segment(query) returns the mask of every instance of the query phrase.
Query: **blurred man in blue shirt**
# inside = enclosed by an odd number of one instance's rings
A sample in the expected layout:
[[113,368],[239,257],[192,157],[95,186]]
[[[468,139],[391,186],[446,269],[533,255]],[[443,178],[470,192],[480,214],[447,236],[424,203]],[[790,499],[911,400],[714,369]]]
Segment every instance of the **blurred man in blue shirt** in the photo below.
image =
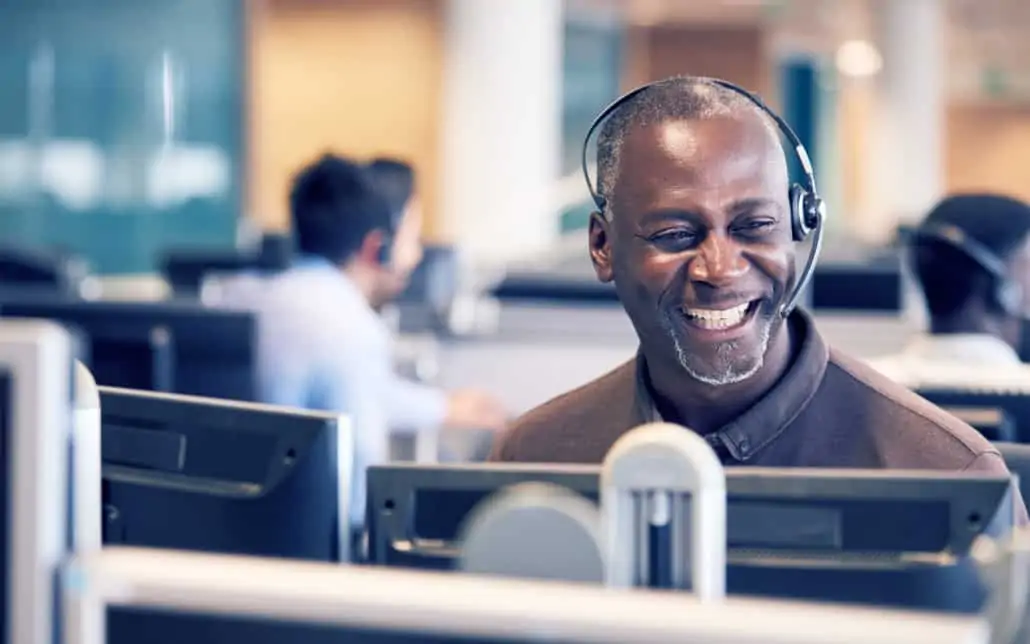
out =
[[502,430],[507,417],[491,396],[475,391],[446,392],[400,378],[393,370],[392,334],[375,310],[401,292],[421,257],[421,211],[414,197],[392,208],[365,168],[338,156],[326,155],[298,173],[289,198],[293,230],[300,256],[292,268],[247,291],[250,302],[228,302],[256,310],[259,318],[260,389],[264,403],[342,412],[352,418],[355,443],[355,488],[352,498],[352,522],[359,523],[364,516],[366,466],[387,461],[390,430],[433,431],[443,428]]

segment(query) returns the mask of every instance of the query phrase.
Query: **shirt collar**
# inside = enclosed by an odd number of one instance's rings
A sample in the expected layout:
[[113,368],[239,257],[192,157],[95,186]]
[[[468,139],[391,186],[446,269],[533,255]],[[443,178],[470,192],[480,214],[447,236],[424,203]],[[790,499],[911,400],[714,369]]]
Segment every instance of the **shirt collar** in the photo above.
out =
[[971,333],[959,334],[925,334],[917,336],[906,347],[903,354],[905,359],[936,362],[956,362],[1001,365],[1021,365],[1020,357],[1011,346],[999,338],[989,334]]
[[343,274],[341,270],[330,261],[318,255],[304,254],[295,258],[291,264],[291,268],[305,270],[323,270],[327,271],[331,270],[338,273]]
[[[706,441],[715,448],[724,448],[735,461],[745,462],[780,436],[807,405],[818,389],[825,373],[829,355],[827,346],[817,331],[811,318],[807,313],[797,310],[787,318],[801,344],[791,365],[775,386],[739,417],[718,430],[705,436]],[[654,403],[642,352],[637,360],[636,395],[637,412],[645,422],[663,421]]]
[[[300,278],[311,288],[329,289],[332,294],[343,298],[335,301],[341,306],[353,311],[363,311],[369,319],[375,320],[376,324],[386,328],[386,324],[351,277],[336,265],[322,257],[310,255],[302,255],[294,260],[289,271],[293,279]],[[317,291],[309,293],[313,297],[317,297]],[[325,292],[321,297],[330,297]]]

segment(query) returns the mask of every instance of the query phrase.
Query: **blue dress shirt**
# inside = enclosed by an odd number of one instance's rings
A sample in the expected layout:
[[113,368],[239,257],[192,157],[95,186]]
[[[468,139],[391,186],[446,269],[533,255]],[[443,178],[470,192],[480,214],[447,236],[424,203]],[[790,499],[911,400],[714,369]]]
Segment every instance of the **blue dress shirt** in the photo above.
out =
[[349,278],[338,268],[321,259],[304,258],[288,270],[272,277],[244,279],[234,288],[231,282],[224,286],[221,301],[224,305],[252,310],[258,317],[259,391],[263,403],[343,413],[351,419],[354,442],[354,461],[351,503],[351,522],[356,526],[364,521],[366,494],[366,470],[369,465],[387,462],[390,430],[423,431],[439,429],[446,414],[446,397],[441,390],[403,379],[393,369],[392,332]]

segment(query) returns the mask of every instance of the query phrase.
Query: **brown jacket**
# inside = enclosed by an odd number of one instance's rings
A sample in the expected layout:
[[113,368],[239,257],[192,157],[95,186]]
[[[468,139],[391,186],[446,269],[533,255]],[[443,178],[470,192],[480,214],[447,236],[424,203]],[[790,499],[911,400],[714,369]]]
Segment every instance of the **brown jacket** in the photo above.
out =
[[[880,468],[950,470],[1005,474],[1009,473],[999,452],[973,428],[860,362],[827,348],[807,314],[797,312],[791,319],[801,347],[791,367],[774,388],[737,419],[706,438],[727,465],[754,465],[780,467]],[[643,359],[638,357],[593,381],[525,414],[496,446],[491,460],[530,462],[600,463],[618,437],[636,426],[658,419],[643,373]],[[1025,516],[1025,506],[1017,512]]]

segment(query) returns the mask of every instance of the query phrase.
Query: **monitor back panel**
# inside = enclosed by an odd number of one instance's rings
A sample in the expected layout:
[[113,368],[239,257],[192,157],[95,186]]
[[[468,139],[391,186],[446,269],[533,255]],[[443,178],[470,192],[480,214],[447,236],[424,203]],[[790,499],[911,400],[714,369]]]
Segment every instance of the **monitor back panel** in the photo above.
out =
[[[98,384],[144,388],[156,369],[174,369],[171,391],[183,394],[247,401],[256,399],[256,322],[251,314],[207,309],[195,303],[167,302],[156,303],[96,302],[54,298],[6,296],[0,299],[0,317],[33,317],[52,320],[68,326],[89,339],[91,367],[94,363]],[[152,343],[157,347],[166,344],[171,350],[171,358],[149,350]]]
[[[1030,394],[965,391],[961,389],[921,388],[915,392],[938,406],[953,413],[978,429],[990,440],[995,441],[1030,443]],[[979,417],[990,418],[993,414],[999,417],[997,423],[986,423],[988,432],[975,420]],[[997,430],[990,426],[995,425]]]
[[903,305],[903,282],[900,266],[890,262],[882,265],[864,264],[822,264],[816,269],[810,288],[810,305],[812,310],[825,311],[900,312]]
[[[979,533],[1003,534],[1012,527],[1011,484],[1003,479],[980,479],[955,486],[949,478],[884,480],[864,486],[867,497],[847,496],[848,479],[838,476],[801,483],[789,474],[763,476],[756,467],[728,469],[727,539],[729,547],[728,590],[734,594],[856,602],[866,604],[970,612],[980,609],[985,594],[973,567],[963,556]],[[430,467],[390,465],[370,469],[368,519],[371,562],[384,565],[443,570],[452,569],[460,548],[457,539],[463,521],[477,504],[504,486],[530,480],[562,485],[597,503],[599,468],[590,466],[512,467]],[[652,529],[653,552],[668,551],[668,536],[659,529]],[[668,564],[652,559],[653,578],[660,585]]]
[[285,426],[282,417],[193,404],[155,401],[102,389],[102,440],[105,543],[237,554],[331,561],[340,559],[337,429],[334,423],[316,418],[291,417]]

